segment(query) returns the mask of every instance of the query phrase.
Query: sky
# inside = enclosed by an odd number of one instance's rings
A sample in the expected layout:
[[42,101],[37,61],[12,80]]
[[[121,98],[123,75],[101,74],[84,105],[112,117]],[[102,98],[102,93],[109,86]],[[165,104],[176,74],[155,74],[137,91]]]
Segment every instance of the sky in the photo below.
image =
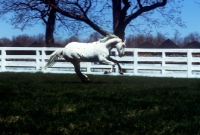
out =
[[[168,33],[168,38],[172,38],[174,34],[175,33],[174,28],[178,30],[180,32],[180,36],[183,37],[187,36],[188,34],[193,33],[195,32],[200,33],[200,4],[198,4],[194,1],[200,1],[198,0],[184,0],[183,5],[181,16],[184,23],[185,22],[186,27],[185,28],[177,26],[176,25],[173,29],[171,26],[166,26],[158,29],[157,31],[163,34]],[[27,28],[22,31],[19,29],[14,29],[13,26],[6,22],[1,20],[0,25],[0,38],[6,37],[7,38],[12,39],[13,36],[21,35],[26,34],[31,36],[45,33],[45,29],[43,25],[39,24],[34,26],[35,27]],[[63,33],[63,32],[61,32],[60,36],[59,34],[56,36],[61,37],[63,36]],[[156,34],[156,31],[154,31],[153,30],[152,35]],[[70,36],[65,33],[67,35],[64,37]],[[135,33],[130,33],[133,34]]]
[[[199,0],[184,0],[183,5],[183,7],[181,13],[181,17],[183,21],[184,23],[185,21],[185,26],[186,26],[185,28],[176,26],[175,28],[180,32],[182,38],[183,37],[184,37],[191,33],[192,33],[196,32],[200,34],[200,7],[200,2],[198,2],[199,4],[197,4],[197,1],[199,1]],[[173,37],[175,32],[174,32],[173,28],[169,27],[171,26],[167,26],[159,30],[163,33],[165,32],[172,33],[169,36]]]

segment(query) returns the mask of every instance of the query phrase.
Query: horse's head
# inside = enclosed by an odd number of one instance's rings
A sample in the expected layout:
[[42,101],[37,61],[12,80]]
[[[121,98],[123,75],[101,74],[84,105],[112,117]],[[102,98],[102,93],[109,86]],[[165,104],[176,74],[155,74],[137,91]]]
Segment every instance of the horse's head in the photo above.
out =
[[116,49],[118,50],[119,56],[119,57],[123,57],[125,54],[125,48],[126,40],[123,42],[120,38],[120,43],[119,41],[116,45]]
[[112,35],[108,35],[108,36],[104,38],[99,40],[100,43],[104,43],[107,47],[106,48],[110,50],[115,47],[117,50],[120,58],[121,57],[125,55],[125,47],[126,41],[123,42],[122,39],[121,39],[117,36],[110,34]]

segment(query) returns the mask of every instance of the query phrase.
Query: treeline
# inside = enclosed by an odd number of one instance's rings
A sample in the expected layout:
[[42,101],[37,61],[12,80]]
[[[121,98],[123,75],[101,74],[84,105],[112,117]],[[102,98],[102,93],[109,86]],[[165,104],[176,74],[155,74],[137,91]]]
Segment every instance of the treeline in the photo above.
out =
[[[11,39],[4,37],[5,38],[0,38],[0,47],[44,47],[46,46],[45,37],[43,34],[39,34],[35,36],[23,35],[15,36]],[[168,39],[167,37],[161,34],[157,34],[156,36],[150,35],[145,35],[142,34],[138,35],[130,35],[127,37],[126,38],[126,47],[129,48],[137,47],[139,48],[141,44],[147,42],[157,47],[162,44],[162,43]],[[84,39],[80,38],[76,36],[72,36],[65,39],[57,38],[55,40],[55,47],[63,47],[70,42],[76,41],[77,42],[91,42],[96,41],[104,37],[101,36],[101,35],[95,32],[96,33],[91,34],[88,38]],[[200,42],[200,35],[196,32],[188,34],[188,36],[181,38],[178,33],[175,33],[173,38],[169,39],[173,42],[179,47],[182,47],[189,43],[196,41],[196,42]]]
[[[6,38],[7,37],[0,38],[0,47],[45,47],[46,45],[45,39],[45,35],[43,34],[39,34],[35,36],[31,36],[24,34],[26,35],[13,36],[12,39]],[[55,42],[56,42],[54,46],[57,47],[63,47],[70,42],[91,42],[96,41],[103,37],[97,33],[93,33],[86,39],[82,39],[76,36],[71,36],[65,39],[57,38],[55,38]]]
[[[169,38],[159,33],[155,36],[151,35],[144,35],[142,34],[134,36],[135,35],[130,35],[126,38],[127,42],[127,46],[130,47],[136,47],[140,48],[140,45],[143,43],[149,43],[155,46],[156,47],[160,46],[162,43],[169,39]],[[188,34],[188,35],[182,38],[181,36],[180,38],[180,33],[176,32],[172,38],[170,40],[178,46],[176,47],[184,47],[186,45],[195,41],[196,42],[200,42],[200,37],[199,33],[196,32]]]

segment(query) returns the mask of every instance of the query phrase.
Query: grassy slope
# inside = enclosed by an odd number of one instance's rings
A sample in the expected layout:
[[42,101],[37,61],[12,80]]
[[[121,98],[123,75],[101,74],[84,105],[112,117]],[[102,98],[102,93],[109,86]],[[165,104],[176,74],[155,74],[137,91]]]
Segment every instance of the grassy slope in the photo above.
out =
[[47,74],[37,73],[33,74],[25,73],[0,73],[0,134],[55,134],[88,134],[139,134],[137,135],[144,134],[192,134],[190,135],[200,134],[200,79],[186,79],[164,78],[132,77],[128,76],[99,76],[91,75],[89,76],[92,81],[92,84],[82,84],[76,75],[58,74]]

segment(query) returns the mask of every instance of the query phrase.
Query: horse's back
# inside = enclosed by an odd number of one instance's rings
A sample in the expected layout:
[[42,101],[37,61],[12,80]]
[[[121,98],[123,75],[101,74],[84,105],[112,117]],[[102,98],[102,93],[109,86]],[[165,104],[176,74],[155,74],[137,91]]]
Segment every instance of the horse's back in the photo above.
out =
[[102,43],[95,42],[91,43],[87,43],[75,42],[71,42],[69,43],[64,47],[67,49],[69,50],[67,51],[89,51],[93,50],[91,51],[98,49],[100,46],[100,48],[104,47],[100,45]]

